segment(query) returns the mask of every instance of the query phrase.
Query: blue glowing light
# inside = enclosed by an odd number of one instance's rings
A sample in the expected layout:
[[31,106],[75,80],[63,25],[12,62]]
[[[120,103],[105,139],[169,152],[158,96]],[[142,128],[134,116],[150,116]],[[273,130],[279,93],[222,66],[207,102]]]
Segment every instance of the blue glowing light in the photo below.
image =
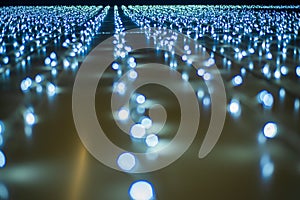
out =
[[233,86],[238,86],[242,84],[243,82],[242,76],[238,75],[237,74],[234,78],[233,76],[232,82]]
[[265,137],[269,138],[273,138],[277,135],[278,127],[277,129],[277,124],[273,122],[268,122],[264,125],[263,129],[263,133]]
[[152,186],[149,182],[142,180],[140,180],[135,182],[130,186],[129,190],[129,194],[131,198],[131,199],[136,200],[152,200],[154,197],[154,191]]
[[122,107],[118,112],[118,118],[123,121],[128,119],[129,115],[129,111],[128,108]]
[[0,150],[0,168],[3,168],[6,164],[6,157],[4,153]]
[[158,144],[159,140],[157,135],[155,134],[151,134],[147,136],[145,141],[148,147],[154,147]]
[[146,97],[144,95],[141,94],[137,95],[136,100],[136,101],[138,104],[142,104],[146,101]]

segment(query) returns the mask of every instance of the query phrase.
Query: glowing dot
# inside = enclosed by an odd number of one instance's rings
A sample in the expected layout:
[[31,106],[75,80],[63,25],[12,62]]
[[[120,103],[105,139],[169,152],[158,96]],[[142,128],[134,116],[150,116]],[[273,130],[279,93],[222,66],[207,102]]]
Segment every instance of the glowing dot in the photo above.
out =
[[202,98],[204,95],[204,91],[201,89],[200,88],[197,92],[197,94],[198,98]]
[[257,96],[257,99],[259,103],[262,103],[263,101],[264,96],[269,93],[265,90],[263,90],[259,92]]
[[201,68],[197,70],[198,77],[199,76],[203,76],[205,72],[205,70]]
[[279,91],[279,96],[280,98],[284,98],[286,93],[284,88],[281,88]]
[[143,104],[146,100],[145,96],[141,94],[139,94],[136,98],[136,102],[140,104]]
[[274,100],[273,95],[270,93],[268,93],[264,95],[262,100],[263,106],[268,107],[268,108],[272,107]]
[[209,106],[211,102],[209,96],[208,98],[207,96],[203,98],[203,105],[205,106]]
[[9,194],[8,190],[5,185],[4,185],[0,183],[0,199],[7,200],[9,199]]
[[300,106],[300,100],[299,99],[295,99],[294,104],[294,108],[295,110],[299,110]]
[[238,114],[240,111],[240,104],[238,100],[234,99],[232,99],[229,105],[229,112],[232,114]]
[[35,76],[35,81],[36,83],[40,83],[43,79],[43,76],[38,74]]
[[241,76],[239,75],[235,75],[237,76],[233,77],[232,82],[233,86],[238,86],[242,84],[243,82],[243,80]]
[[147,129],[149,129],[152,125],[152,120],[150,118],[146,117],[145,117],[141,120],[141,124]]
[[5,166],[6,162],[6,158],[4,153],[0,150],[0,168],[3,168]]
[[151,134],[147,136],[145,141],[146,141],[147,146],[150,147],[155,147],[158,143],[159,141],[157,135],[153,134]]
[[277,80],[278,79],[281,77],[281,74],[279,70],[276,70],[274,74],[274,76]]
[[210,73],[206,72],[205,74],[204,72],[203,78],[205,81],[209,81],[211,79],[212,75]]
[[182,79],[186,81],[190,80],[189,79],[189,77],[187,73],[182,73]]
[[123,121],[123,120],[127,120],[129,116],[129,110],[128,109],[123,107],[123,108],[120,109],[118,113],[118,118]]
[[51,60],[52,59],[56,59],[56,53],[54,52],[53,51],[50,55]]
[[280,70],[282,75],[285,75],[283,76],[287,75],[288,71],[287,67],[285,66],[281,66]]
[[3,58],[3,62],[5,65],[9,63],[9,57],[7,56]]
[[126,87],[124,83],[123,82],[119,82],[118,84],[117,82],[116,88],[118,93],[120,94],[124,94],[126,89]]
[[51,61],[52,60],[48,57],[46,57],[44,61],[44,62],[46,66],[50,65]]
[[129,79],[134,80],[138,77],[138,73],[134,70],[130,70],[128,74]]
[[119,69],[119,64],[117,63],[113,63],[112,65],[112,69],[117,70]]
[[263,163],[262,170],[262,175],[264,178],[268,178],[268,177],[272,176],[272,175],[274,171],[274,164],[272,162],[268,162],[264,164]]
[[187,56],[185,55],[182,56],[182,61],[187,61]]
[[145,127],[143,125],[139,124],[135,124],[131,127],[130,132],[131,136],[135,138],[139,138],[137,139],[143,138],[146,133]]
[[131,153],[125,152],[127,153],[123,153],[120,155],[119,156],[117,160],[117,163],[120,168],[125,171],[129,171],[133,169],[136,163],[136,161],[135,156]]
[[25,120],[28,125],[32,125],[35,124],[36,118],[35,120],[35,115],[31,112],[27,112],[25,115]]
[[299,78],[300,76],[300,66],[297,66],[296,69],[296,74]]
[[24,79],[21,83],[21,90],[24,91],[28,90],[31,86],[32,84],[32,80],[28,77]]
[[0,120],[0,134],[4,133],[5,129],[5,127],[4,123]]
[[246,72],[246,69],[245,68],[241,68],[241,70],[240,70],[242,75],[245,76]]
[[272,122],[269,122],[265,124],[263,130],[263,135],[264,133],[265,137],[270,138],[274,138],[276,136],[278,128],[277,130],[277,126],[276,123]]
[[136,181],[130,186],[129,193],[130,197],[134,200],[149,200],[153,199],[154,195],[153,188],[151,184],[149,182],[145,181]]
[[56,86],[52,83],[48,83],[47,86],[47,90],[48,94],[52,95],[55,94],[56,90]]

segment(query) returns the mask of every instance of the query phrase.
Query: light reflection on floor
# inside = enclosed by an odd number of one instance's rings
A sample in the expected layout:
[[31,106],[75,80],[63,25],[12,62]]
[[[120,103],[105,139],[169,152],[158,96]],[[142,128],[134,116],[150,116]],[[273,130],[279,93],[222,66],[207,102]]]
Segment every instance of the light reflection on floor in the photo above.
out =
[[[247,6],[243,7],[195,6],[172,6],[86,7],[2,7],[0,13],[3,27],[0,40],[0,86],[1,90],[0,107],[0,199],[53,199],[48,195],[54,192],[57,199],[129,199],[131,185],[138,180],[146,180],[153,185],[155,199],[183,199],[192,198],[218,199],[222,198],[265,199],[296,199],[300,194],[298,188],[300,182],[299,161],[300,146],[299,107],[300,47],[299,24],[300,16],[299,7],[275,7],[267,8]],[[127,174],[110,169],[97,161],[85,150],[77,135],[72,116],[71,101],[72,89],[77,70],[90,50],[113,33],[115,38],[114,47],[115,63],[105,71],[107,76],[100,81],[108,90],[98,92],[96,96],[96,109],[98,114],[109,113],[111,92],[125,95],[128,86],[118,79],[128,72],[127,78],[134,81],[140,77],[136,70],[143,64],[153,60],[169,65],[171,70],[178,70],[182,75],[182,79],[191,83],[198,98],[201,117],[198,133],[193,144],[183,156],[170,166],[155,172],[143,174]],[[178,126],[180,113],[177,100],[165,88],[157,86],[139,88],[130,105],[119,108],[117,115],[109,114],[100,122],[113,142],[129,150],[146,151],[170,140]],[[211,113],[211,100],[206,82],[214,79],[214,73],[208,70],[214,63],[218,66],[226,88],[227,102],[227,115],[224,128],[220,139],[213,151],[204,159],[197,159],[198,151],[208,126]],[[169,28],[180,32],[196,40],[198,45],[192,47],[187,41],[181,45],[184,56],[178,57],[174,53],[172,38],[163,39],[163,29],[146,36],[149,42],[155,42],[157,50],[145,50],[131,52],[131,44],[127,44],[125,30],[139,27],[145,30],[152,26]],[[129,115],[145,133],[140,136],[141,130],[135,131],[132,126],[131,138],[126,134],[120,134],[120,130],[112,116],[117,116],[116,120],[126,123]],[[168,116],[167,120],[151,118],[149,107],[161,104],[165,106],[162,116]],[[190,68],[193,61],[192,52],[207,54],[202,67],[196,70]],[[135,163],[129,166],[124,162],[119,166],[126,171],[134,170]],[[161,130],[150,136],[148,130],[152,125],[155,130]],[[63,20],[56,14],[52,14],[53,9],[67,20]],[[148,134],[144,142],[135,141]],[[36,13],[26,17],[22,13]],[[166,126],[162,130],[158,122]],[[145,121],[145,116],[152,121]],[[67,13],[72,12],[72,18]]]

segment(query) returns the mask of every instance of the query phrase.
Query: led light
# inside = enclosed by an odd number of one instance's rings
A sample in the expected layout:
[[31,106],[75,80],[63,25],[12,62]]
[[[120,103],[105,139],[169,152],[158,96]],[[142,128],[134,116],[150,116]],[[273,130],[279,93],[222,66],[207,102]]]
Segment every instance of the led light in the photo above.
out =
[[210,73],[206,72],[205,74],[204,72],[203,78],[206,82],[207,81],[211,80],[212,76]]
[[113,63],[112,65],[112,69],[117,70],[119,69],[119,64],[117,63]]
[[28,125],[32,125],[35,124],[36,120],[35,115],[31,112],[27,111],[29,112],[26,112],[25,116],[25,120]]
[[300,76],[300,66],[297,66],[296,69],[296,74],[299,78]]
[[130,70],[128,74],[129,79],[134,80],[138,77],[138,73],[134,70]]
[[47,91],[49,95],[54,95],[56,92],[56,86],[52,83],[48,83],[47,86]]
[[124,83],[122,82],[120,82],[116,84],[116,89],[119,94],[124,94],[126,89],[126,87]]
[[240,114],[240,102],[236,99],[232,99],[230,103],[228,109],[229,107],[229,112],[234,115],[238,114],[239,112]]
[[0,150],[0,168],[3,168],[6,164],[6,158],[4,153]]
[[129,110],[127,108],[123,107],[119,110],[118,114],[118,118],[123,121],[123,120],[127,120],[129,116]]
[[21,86],[20,86],[22,91],[26,91],[30,88],[32,84],[32,80],[28,77],[26,78],[21,82]]
[[42,75],[38,74],[35,76],[35,82],[38,83],[42,83],[40,82],[44,79]]
[[243,82],[242,76],[238,75],[237,74],[234,78],[233,76],[232,82],[233,86],[238,86],[242,84]]
[[147,146],[150,147],[155,147],[158,143],[159,141],[157,135],[153,134],[151,134],[147,136],[145,141],[146,141]]
[[139,104],[143,104],[146,100],[145,96],[141,94],[139,94],[136,98],[136,102]]
[[199,76],[203,76],[205,74],[205,70],[201,68],[197,70],[198,77]]
[[274,100],[273,95],[270,93],[268,93],[264,95],[262,100],[263,106],[268,108],[272,107]]
[[280,70],[282,75],[285,75],[283,76],[287,75],[288,71],[288,68],[285,66],[281,66]]
[[189,79],[189,77],[187,73],[183,72],[182,74],[182,78],[184,81],[188,81]]
[[203,98],[204,94],[204,91],[201,89],[200,88],[197,92],[198,99],[199,97],[200,99]]
[[139,181],[137,181],[132,184],[129,189],[129,194],[131,198],[131,199],[136,200],[152,200],[154,197],[154,193],[152,185],[149,182],[141,180]]
[[4,133],[5,129],[5,127],[4,123],[0,120],[0,135]]
[[211,102],[210,97],[206,96],[207,97],[204,97],[202,102],[204,106],[209,106]]
[[134,138],[135,138],[139,139],[144,137],[146,133],[145,127],[143,125],[139,124],[135,124],[131,127],[130,132],[131,136]]
[[274,76],[277,80],[278,79],[281,77],[281,74],[279,70],[276,70],[274,74]]
[[152,124],[152,120],[149,118],[148,117],[144,117],[141,121],[141,124],[147,129],[151,128]]
[[8,200],[9,198],[9,193],[7,188],[4,184],[0,183],[0,199],[3,200]]
[[51,60],[52,59],[56,59],[56,53],[54,52],[53,51],[50,55]]
[[286,93],[284,88],[281,88],[279,91],[279,96],[281,99],[284,98]]
[[133,169],[134,168],[136,164],[136,160],[134,155],[131,153],[125,152],[127,153],[123,153],[120,155],[119,156],[117,160],[117,163],[120,168],[125,171],[129,171]]
[[270,138],[274,138],[277,134],[277,127],[276,123],[272,122],[267,122],[264,126],[263,131],[263,135],[264,133],[265,137]]

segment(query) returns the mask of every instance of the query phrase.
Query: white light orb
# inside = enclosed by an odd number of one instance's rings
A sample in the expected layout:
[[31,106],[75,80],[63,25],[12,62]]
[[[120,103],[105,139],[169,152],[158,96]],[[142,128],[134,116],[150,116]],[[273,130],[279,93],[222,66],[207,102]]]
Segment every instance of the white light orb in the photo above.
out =
[[128,78],[132,80],[134,80],[138,77],[138,73],[134,70],[130,70],[128,74]]
[[242,84],[243,82],[242,76],[238,75],[237,74],[234,78],[233,76],[232,82],[233,86],[238,86]]
[[206,72],[205,74],[204,72],[203,78],[206,82],[207,81],[211,80],[212,76],[211,73]]
[[232,99],[229,105],[229,112],[232,114],[238,114],[240,111],[240,102],[238,100],[234,99]]
[[44,61],[44,63],[46,66],[50,65],[51,61],[52,60],[48,57],[46,57]]
[[300,76],[300,66],[297,66],[296,69],[296,74],[299,78]]
[[56,53],[54,52],[53,51],[50,55],[51,60],[52,59],[56,59]]
[[141,180],[143,181],[137,181],[133,183],[130,187],[129,192],[129,194],[132,200],[152,200],[154,197],[154,193],[152,185],[149,182],[145,181]]
[[120,82],[116,84],[116,89],[117,93],[122,94],[124,94],[126,90],[126,86],[125,83],[121,82]]
[[159,140],[157,135],[155,134],[151,134],[147,136],[145,141],[148,147],[154,147],[158,144]]
[[274,102],[274,99],[272,94],[270,93],[268,93],[264,95],[262,101],[264,107],[271,108]]
[[143,104],[146,100],[145,96],[141,94],[139,94],[138,96],[137,94],[136,101],[138,104]]
[[201,68],[197,70],[198,77],[199,76],[203,76],[205,74],[205,70]]
[[189,75],[188,74],[184,72],[183,74],[182,72],[182,78],[184,81],[188,81],[189,79]]
[[119,69],[119,64],[117,63],[113,63],[112,65],[112,69],[117,70]]
[[120,154],[117,160],[117,163],[120,168],[125,171],[129,171],[133,169],[136,164],[136,160],[134,155],[132,153],[126,152],[121,154]]
[[39,74],[38,73],[35,77],[35,82],[37,83],[41,83],[42,79],[43,81],[43,76]]
[[49,95],[54,95],[56,92],[56,86],[52,83],[48,83],[47,86],[47,91]]
[[36,120],[35,115],[31,112],[27,112],[25,115],[25,121],[28,125],[32,125],[35,124]]
[[144,117],[141,121],[141,124],[147,129],[151,128],[152,124],[152,120],[149,118],[148,117]]
[[204,97],[202,102],[204,106],[209,106],[211,102],[210,97],[206,96],[207,97]]
[[130,132],[131,136],[134,138],[135,138],[139,139],[144,137],[146,133],[145,127],[143,125],[139,124],[135,124],[131,127]]
[[4,153],[0,150],[0,168],[3,168],[5,166],[6,162],[6,158]]
[[118,116],[119,120],[123,120],[121,121],[127,120],[129,116],[129,112],[128,108],[122,107],[118,112]]
[[264,125],[263,132],[264,136],[268,138],[274,138],[277,134],[277,129],[278,131],[277,124],[273,122],[268,122]]
[[281,66],[280,71],[283,76],[287,75],[288,73],[288,68],[285,66]]

